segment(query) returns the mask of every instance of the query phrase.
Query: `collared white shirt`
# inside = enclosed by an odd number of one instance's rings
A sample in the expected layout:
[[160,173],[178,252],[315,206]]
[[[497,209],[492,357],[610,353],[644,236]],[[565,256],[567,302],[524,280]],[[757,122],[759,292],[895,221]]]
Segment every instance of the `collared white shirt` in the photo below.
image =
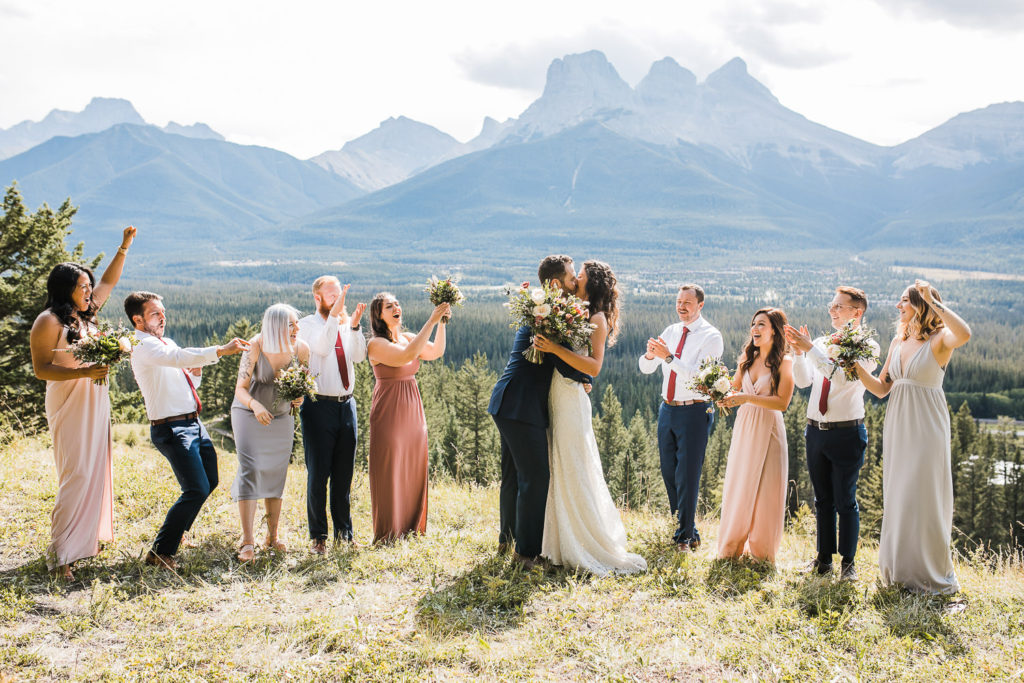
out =
[[[827,337],[823,336],[815,339],[810,350],[803,354],[793,354],[793,372],[795,385],[801,388],[812,387],[807,410],[807,417],[818,422],[841,422],[862,419],[865,414],[863,398],[865,387],[859,380],[850,381],[846,379],[844,371],[829,358],[825,350]],[[823,415],[819,409],[819,402],[823,381],[827,377],[830,381],[830,388],[828,396],[828,411]],[[860,365],[871,373],[877,365],[874,361],[861,361]],[[872,340],[870,343],[877,354],[879,350],[878,344]]]
[[[346,324],[339,327],[339,318],[335,316],[322,317],[318,312],[302,318],[299,322],[298,338],[306,342],[310,348],[309,370],[315,375],[319,394],[330,396],[346,396],[352,393],[356,376],[354,365],[366,359],[366,340],[361,331]],[[343,387],[335,350],[339,329],[348,372],[349,384],[347,389]]]
[[650,374],[660,367],[664,373],[661,394],[663,400],[668,400],[667,395],[670,372],[674,370],[677,374],[673,401],[708,400],[706,397],[689,388],[689,385],[699,370],[701,362],[708,357],[720,359],[724,349],[723,337],[718,330],[700,315],[694,322],[685,325],[681,322],[668,326],[661,335],[673,357],[685,326],[690,330],[679,358],[673,358],[672,363],[667,363],[661,358],[648,359],[644,353],[639,357],[639,369],[646,374]]
[[[131,365],[138,385],[143,395],[146,411],[150,421],[195,412],[197,407],[183,369],[215,364],[218,360],[217,346],[201,348],[182,348],[166,336],[161,339],[142,331],[135,330],[135,335],[140,341],[131,354]],[[189,374],[194,386],[198,388],[202,377]]]

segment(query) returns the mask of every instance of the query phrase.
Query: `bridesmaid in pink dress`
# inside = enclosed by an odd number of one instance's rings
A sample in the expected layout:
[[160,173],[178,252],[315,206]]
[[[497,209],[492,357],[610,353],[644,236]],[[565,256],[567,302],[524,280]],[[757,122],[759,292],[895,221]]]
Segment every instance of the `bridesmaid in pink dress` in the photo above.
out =
[[733,431],[723,489],[721,520],[718,538],[718,558],[739,558],[745,551],[755,558],[774,563],[782,539],[788,468],[788,449],[783,416],[793,394],[792,358],[786,354],[787,346],[784,330],[786,316],[779,308],[762,308],[752,318],[750,338],[741,353],[733,387],[736,392],[725,398],[720,404],[731,407],[739,406]]
[[51,518],[51,541],[46,551],[47,567],[62,579],[73,579],[71,564],[77,560],[97,555],[100,541],[112,541],[112,477],[111,462],[112,444],[108,385],[96,385],[93,380],[107,378],[107,366],[82,366],[66,349],[86,331],[95,329],[95,316],[119,280],[128,250],[137,231],[130,226],[124,230],[122,243],[97,285],[90,269],[75,263],[61,263],[54,267],[48,278],[46,307],[34,323],[29,337],[35,377],[47,381],[45,407],[53,445],[58,481],[58,489]]
[[[388,542],[412,532],[426,533],[428,490],[428,446],[425,416],[415,375],[422,360],[436,360],[444,354],[446,343],[445,326],[441,317],[450,315],[450,304],[438,305],[417,335],[402,331],[402,312],[398,301],[389,293],[380,293],[369,304],[372,337],[367,346],[367,353],[376,378],[370,412],[369,472],[374,543]],[[432,343],[429,339],[433,329],[437,330]]]

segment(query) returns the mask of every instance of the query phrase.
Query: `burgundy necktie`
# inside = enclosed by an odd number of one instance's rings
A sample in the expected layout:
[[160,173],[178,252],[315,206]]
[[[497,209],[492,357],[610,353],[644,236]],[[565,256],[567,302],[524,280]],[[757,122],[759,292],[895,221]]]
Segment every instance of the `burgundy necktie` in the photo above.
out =
[[830,387],[830,381],[827,377],[823,377],[823,381],[819,398],[819,401],[818,405],[820,414],[824,417],[828,409],[828,399]]
[[[673,401],[674,397],[677,373],[673,369],[669,376],[667,392],[667,401]],[[679,358],[689,332],[689,328],[684,326],[681,337],[674,355]]]
[[[188,370],[183,368],[182,370],[190,389],[196,405],[196,410],[197,414],[202,412],[202,404],[199,398],[198,394],[192,381]],[[162,337],[158,337],[163,344],[167,346],[167,342]]]
[[345,353],[342,342],[340,330],[337,337],[335,349],[340,376],[342,381],[344,390],[348,390],[349,384],[349,378]]

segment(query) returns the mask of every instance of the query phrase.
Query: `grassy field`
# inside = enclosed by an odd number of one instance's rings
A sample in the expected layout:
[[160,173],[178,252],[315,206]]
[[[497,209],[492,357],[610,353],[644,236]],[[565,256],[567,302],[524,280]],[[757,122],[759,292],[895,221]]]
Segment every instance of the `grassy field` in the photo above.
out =
[[[1024,677],[1024,572],[1019,558],[959,557],[957,569],[964,589],[956,602],[877,588],[876,547],[863,542],[859,556],[860,580],[852,585],[801,575],[796,568],[812,556],[813,522],[807,515],[795,521],[786,534],[778,568],[713,560],[716,520],[702,520],[706,544],[696,555],[679,555],[667,545],[672,521],[662,514],[625,513],[631,549],[647,557],[651,570],[638,576],[601,579],[560,570],[524,574],[496,552],[497,490],[433,484],[429,534],[380,549],[336,549],[323,558],[308,555],[305,530],[304,469],[293,467],[285,495],[284,539],[292,549],[281,557],[263,553],[247,567],[233,559],[238,530],[236,508],[227,493],[236,468],[232,452],[221,450],[221,483],[197,520],[193,538],[199,547],[182,551],[177,574],[142,565],[140,558],[177,491],[168,464],[150,447],[145,427],[115,427],[115,539],[99,556],[75,566],[76,581],[66,585],[49,579],[42,556],[49,537],[49,515],[56,487],[51,453],[43,440],[23,439],[0,451],[0,668],[0,679],[255,680],[533,679],[682,680],[972,680]],[[354,519],[360,542],[369,541],[369,499],[365,475],[354,483]]]

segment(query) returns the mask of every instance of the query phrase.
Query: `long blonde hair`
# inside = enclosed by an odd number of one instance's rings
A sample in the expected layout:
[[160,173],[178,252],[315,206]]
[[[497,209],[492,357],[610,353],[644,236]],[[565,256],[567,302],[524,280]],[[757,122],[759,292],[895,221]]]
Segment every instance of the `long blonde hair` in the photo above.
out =
[[[914,308],[916,314],[906,323],[897,321],[897,335],[901,340],[906,341],[912,337],[918,340],[926,340],[938,330],[943,328],[944,324],[935,310],[927,304],[914,285],[906,289],[910,305]],[[934,287],[929,286],[932,299],[938,302],[942,301],[940,294]]]

